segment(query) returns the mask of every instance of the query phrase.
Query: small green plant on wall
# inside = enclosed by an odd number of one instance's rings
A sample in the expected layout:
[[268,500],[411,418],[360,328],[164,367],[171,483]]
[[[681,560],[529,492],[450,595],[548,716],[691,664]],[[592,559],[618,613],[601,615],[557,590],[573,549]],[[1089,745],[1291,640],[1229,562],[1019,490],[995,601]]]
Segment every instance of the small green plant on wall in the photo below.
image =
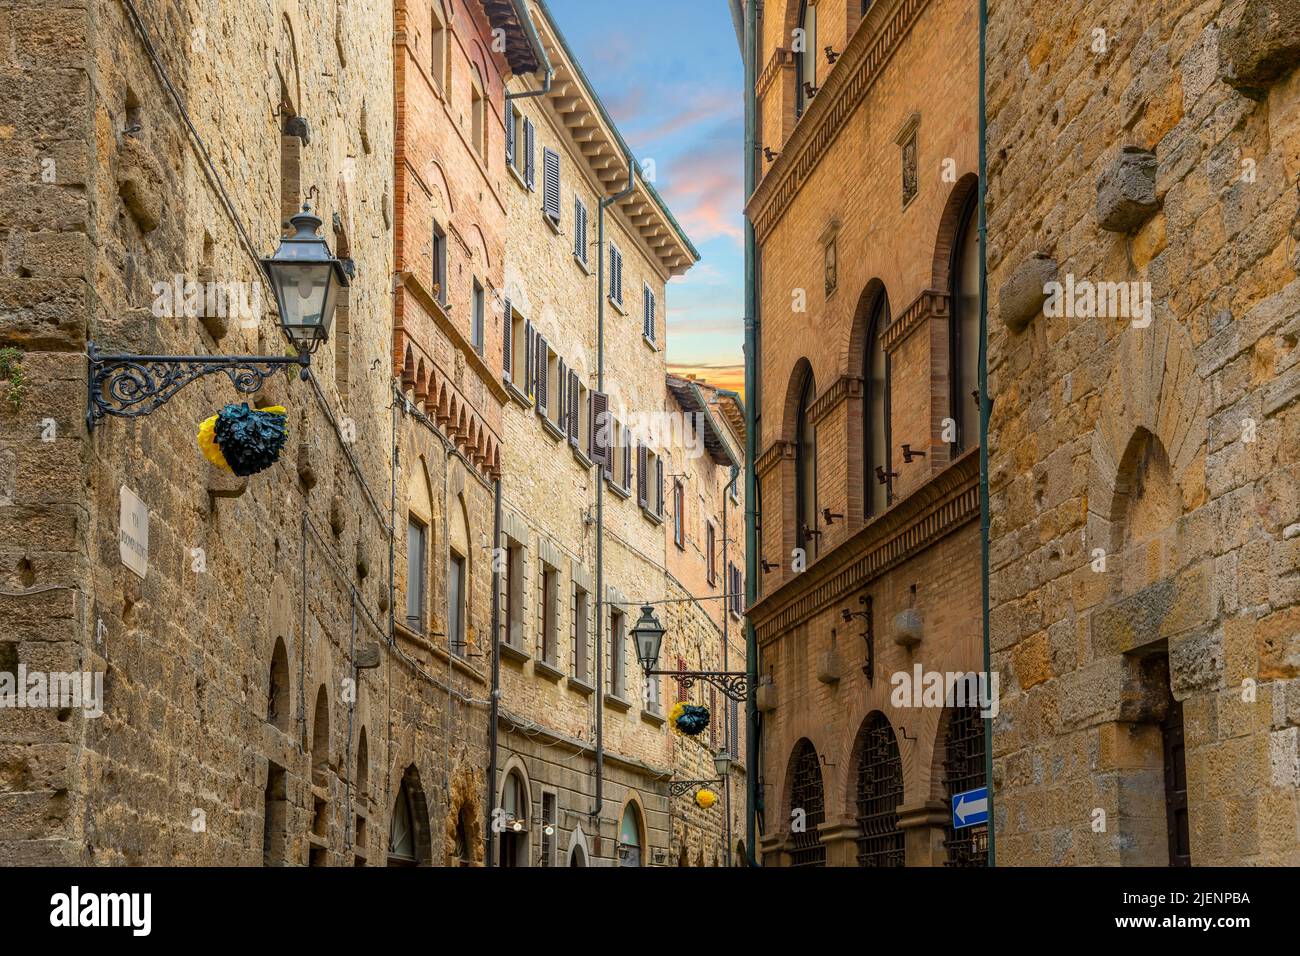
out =
[[[0,382],[7,383],[6,398],[8,402],[16,412],[20,408],[26,389],[26,381],[22,366],[22,353],[19,349],[12,347],[0,348]],[[4,384],[0,384],[0,388],[6,387]]]

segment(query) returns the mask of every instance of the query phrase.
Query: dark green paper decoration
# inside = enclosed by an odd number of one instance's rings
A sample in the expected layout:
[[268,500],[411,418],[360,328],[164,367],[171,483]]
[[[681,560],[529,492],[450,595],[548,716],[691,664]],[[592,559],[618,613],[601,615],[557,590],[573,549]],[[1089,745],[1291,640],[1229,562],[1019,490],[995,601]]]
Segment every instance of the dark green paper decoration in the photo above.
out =
[[232,471],[240,477],[247,477],[266,469],[277,461],[288,439],[287,415],[250,409],[247,404],[229,404],[219,413],[215,428],[215,439]]
[[688,736],[695,736],[707,729],[710,723],[710,713],[707,707],[693,704],[683,704],[681,713],[676,717],[675,726],[678,731]]

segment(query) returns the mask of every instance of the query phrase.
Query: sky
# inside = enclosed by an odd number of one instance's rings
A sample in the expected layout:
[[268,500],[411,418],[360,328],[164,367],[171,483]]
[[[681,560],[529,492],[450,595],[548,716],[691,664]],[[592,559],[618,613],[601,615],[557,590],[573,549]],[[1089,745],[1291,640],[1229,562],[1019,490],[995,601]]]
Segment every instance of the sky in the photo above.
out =
[[692,373],[724,388],[743,390],[743,68],[727,0],[616,0],[546,0],[548,9],[622,135],[702,257],[686,276],[671,280],[667,291],[668,363],[671,371]]

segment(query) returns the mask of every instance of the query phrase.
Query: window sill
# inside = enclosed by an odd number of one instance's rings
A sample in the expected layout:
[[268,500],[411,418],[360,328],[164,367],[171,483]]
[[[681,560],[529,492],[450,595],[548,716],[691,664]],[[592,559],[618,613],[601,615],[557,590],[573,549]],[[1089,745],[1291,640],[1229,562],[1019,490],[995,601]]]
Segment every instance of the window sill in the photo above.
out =
[[508,658],[522,663],[527,661],[532,658],[528,651],[522,647],[505,642],[499,644],[501,657]]
[[558,236],[563,234],[558,220],[552,219],[544,210],[542,213],[542,218],[551,229],[554,234]]
[[567,436],[557,425],[552,422],[550,418],[543,415],[541,419],[544,429],[554,440],[561,441],[567,440]]
[[532,407],[532,402],[527,395],[520,391],[510,379],[503,379],[503,384],[508,395],[518,404],[526,409]]
[[644,505],[641,508],[643,515],[655,525],[663,525],[664,518],[662,514],[658,514]]
[[574,457],[585,469],[590,469],[594,464],[588,456],[577,446],[570,443],[570,447]]
[[570,675],[567,680],[567,684],[568,688],[584,696],[589,696],[593,694],[595,690],[593,686],[575,675]]
[[615,693],[606,693],[604,697],[605,704],[611,708],[623,712],[627,712],[632,708],[632,703]]
[[660,351],[659,347],[653,339],[643,333],[643,341],[647,347],[656,353]]
[[619,497],[625,500],[630,499],[631,495],[630,487],[626,489],[621,486],[612,478],[606,477],[605,481],[610,490]]
[[554,682],[558,683],[562,679],[567,675],[552,663],[538,657],[534,662],[534,673]]
[[588,262],[583,260],[575,253],[572,257],[583,273],[588,276],[592,275],[593,270],[592,269]]
[[520,172],[513,164],[507,162],[507,168],[511,176],[520,187],[526,191],[530,191],[530,188]]
[[666,716],[659,710],[648,708],[643,708],[640,714],[642,720],[657,727],[662,727],[666,722]]
[[628,314],[622,303],[611,296],[607,298],[611,305],[620,315],[625,316]]

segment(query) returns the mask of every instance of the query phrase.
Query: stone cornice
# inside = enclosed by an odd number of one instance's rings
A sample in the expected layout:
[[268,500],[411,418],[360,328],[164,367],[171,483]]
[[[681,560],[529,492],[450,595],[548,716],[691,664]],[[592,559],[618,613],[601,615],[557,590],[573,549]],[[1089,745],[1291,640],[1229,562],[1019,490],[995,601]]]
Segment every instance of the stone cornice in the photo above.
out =
[[783,440],[776,440],[762,453],[758,457],[755,463],[755,472],[757,476],[762,477],[774,467],[783,459],[790,459],[794,457],[795,447],[794,443]]
[[949,308],[949,297],[947,293],[931,289],[922,292],[905,311],[894,318],[882,336],[882,345],[887,352],[893,352],[910,333],[930,318],[947,317]]
[[760,240],[771,230],[842,129],[846,121],[869,91],[931,0],[884,0],[873,5],[851,39],[841,58],[801,118],[776,159],[747,202],[746,211]]
[[862,378],[845,375],[841,375],[826,391],[813,402],[809,409],[809,419],[816,425],[847,399],[851,397],[860,397],[863,393],[863,382]]
[[852,594],[892,568],[925,550],[936,542],[979,516],[978,482],[979,449],[973,448],[942,472],[805,570],[748,609],[747,615],[761,644],[795,627],[832,604]]

